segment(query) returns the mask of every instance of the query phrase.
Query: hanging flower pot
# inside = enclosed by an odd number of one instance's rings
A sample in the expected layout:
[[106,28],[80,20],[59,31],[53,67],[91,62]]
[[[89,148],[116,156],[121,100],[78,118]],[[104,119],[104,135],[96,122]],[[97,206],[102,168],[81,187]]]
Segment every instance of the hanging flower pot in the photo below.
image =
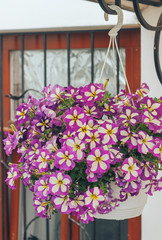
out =
[[[118,206],[110,212],[106,214],[99,214],[99,213],[95,215],[95,218],[101,219],[114,220],[123,220],[133,218],[141,215],[146,204],[148,195],[146,194],[144,189],[140,189],[139,193],[137,196],[133,196],[129,195],[126,197],[128,198],[121,202],[120,201],[119,206]],[[113,197],[116,199],[120,199],[120,194],[121,188],[120,188],[113,183],[112,185],[113,193]]]
[[4,141],[5,149],[7,155],[11,154],[13,149],[17,148],[20,155],[20,159],[18,164],[11,164],[6,181],[11,189],[15,189],[15,180],[20,177],[24,185],[30,188],[33,193],[33,204],[38,215],[42,217],[49,217],[51,212],[71,213],[77,216],[79,220],[87,224],[89,220],[93,221],[94,217],[103,217],[99,214],[103,214],[104,218],[117,219],[122,219],[132,217],[141,214],[144,205],[146,201],[145,193],[151,195],[154,191],[161,190],[161,186],[162,178],[158,179],[158,169],[162,163],[162,123],[161,119],[162,115],[162,105],[160,100],[150,98],[146,95],[149,91],[148,86],[144,84],[134,93],[127,95],[123,89],[117,96],[112,97],[102,84],[91,84],[84,87],[74,88],[71,86],[65,88],[58,85],[45,87],[43,91],[44,96],[38,100],[30,96],[27,103],[23,103],[17,108],[14,134],[6,133],[7,137]]

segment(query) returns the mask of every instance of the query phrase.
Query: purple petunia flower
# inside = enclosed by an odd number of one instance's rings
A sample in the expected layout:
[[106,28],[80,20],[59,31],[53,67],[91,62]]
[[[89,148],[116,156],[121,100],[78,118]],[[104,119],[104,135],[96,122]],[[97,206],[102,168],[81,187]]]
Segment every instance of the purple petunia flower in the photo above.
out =
[[36,161],[36,165],[38,166],[39,172],[44,172],[48,171],[49,163],[49,162],[52,158],[52,157],[49,151],[45,149],[41,149],[39,152],[39,153],[38,157]]
[[101,127],[98,128],[99,134],[101,134],[102,139],[102,143],[105,144],[116,144],[117,140],[118,142],[117,136],[118,130],[118,126],[117,124],[109,123],[105,123],[107,122],[103,123]]
[[110,162],[109,157],[110,159],[109,152],[104,150],[101,148],[94,148],[87,156],[87,157],[86,161],[88,162],[88,166],[89,166],[91,172],[96,173],[105,173],[110,167]]
[[84,94],[83,97],[86,102],[88,106],[90,106],[94,105],[95,102],[99,101],[102,97],[104,93],[103,89],[102,89],[94,84],[91,83],[85,87],[83,93]]
[[58,150],[56,154],[54,156],[54,162],[55,166],[61,170],[72,170],[75,166],[74,160],[76,159],[76,153],[72,151],[72,148],[67,146],[64,146],[62,149]]
[[101,203],[105,201],[104,196],[102,190],[97,187],[92,188],[91,190],[87,190],[84,195],[85,197],[85,205],[89,207],[91,208],[89,209],[95,210],[96,210],[96,209],[99,205]]
[[55,208],[59,210],[61,212],[59,213],[64,213],[69,214],[71,211],[70,206],[69,208],[70,200],[69,195],[65,194],[67,195],[56,195],[52,197],[52,202]]
[[63,195],[67,194],[70,187],[70,185],[72,181],[69,175],[67,175],[60,171],[56,171],[55,173],[50,175],[49,180],[49,185],[50,193],[53,195],[57,194],[56,195],[60,194]]
[[94,130],[90,132],[90,136],[85,139],[86,142],[89,143],[89,146],[91,150],[94,148],[99,146],[100,144],[101,139],[99,134],[98,130]]
[[76,157],[75,161],[77,162],[82,161],[85,156],[85,153],[82,151],[86,149],[86,147],[85,142],[79,139],[78,138],[78,137],[73,138],[75,139],[71,138],[68,138],[66,142],[66,145],[72,148],[73,152],[76,152]]
[[85,112],[81,109],[83,108],[77,107],[73,108],[72,107],[68,113],[67,111],[67,115],[66,113],[64,120],[68,125],[70,128],[74,128],[78,129],[79,128],[85,123],[87,118]]
[[19,141],[18,140],[18,136],[19,132],[14,132],[14,133],[13,135],[8,132],[5,133],[6,135],[8,137],[3,140],[4,145],[4,149],[7,155],[9,156],[16,147]]
[[141,169],[137,166],[136,161],[133,157],[128,157],[130,158],[126,158],[123,163],[121,167],[121,170],[125,173],[124,176],[124,180],[128,181],[129,182],[135,180],[137,180],[139,175],[141,174]]
[[123,113],[119,115],[118,122],[124,124],[130,124],[134,126],[135,125],[140,121],[139,116],[139,114],[140,112],[136,110],[131,107],[127,108],[128,107],[124,108],[123,109]]
[[43,175],[45,176],[40,177],[38,181],[37,179],[35,182],[34,189],[35,194],[41,199],[43,199],[48,200],[49,198],[49,176],[47,175]]
[[154,145],[154,140],[152,136],[149,136],[146,132],[142,131],[139,131],[138,134],[138,138],[137,142],[138,146],[138,151],[141,153],[146,154],[153,149],[153,148],[155,144]]
[[32,161],[33,158],[37,158],[39,154],[41,148],[41,144],[39,140],[35,139],[36,140],[31,141],[27,151],[27,159],[29,159],[29,161]]
[[34,206],[38,216],[41,216],[43,218],[47,218],[46,211],[46,206],[47,206],[46,202],[44,202],[40,199],[42,198],[34,197],[33,200],[33,206]]
[[78,213],[78,220],[80,220],[84,223],[88,224],[89,221],[94,221],[94,216],[96,212],[94,210],[86,208],[88,209],[84,210],[84,212],[82,214]]
[[16,120],[15,123],[18,124],[24,124],[29,120],[28,111],[29,113],[28,105],[26,103],[22,103],[21,106],[20,104],[16,110],[16,117],[15,115]]
[[7,174],[8,175],[6,180],[5,181],[11,189],[16,189],[15,180],[19,178],[20,176],[20,172],[17,166],[18,165],[12,164],[10,169]]
[[123,142],[127,144],[130,149],[135,149],[137,146],[137,141],[138,135],[131,131],[130,132],[130,128],[128,127],[124,127],[126,128],[120,128],[120,132],[119,139]]
[[160,161],[161,164],[162,162],[162,141],[159,141],[153,148],[152,150],[152,154],[156,157],[158,157]]

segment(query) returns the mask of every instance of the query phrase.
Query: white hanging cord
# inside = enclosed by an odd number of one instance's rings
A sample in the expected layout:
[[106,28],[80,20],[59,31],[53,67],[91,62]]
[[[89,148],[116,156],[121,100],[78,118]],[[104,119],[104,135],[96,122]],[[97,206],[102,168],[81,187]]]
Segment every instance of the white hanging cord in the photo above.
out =
[[106,54],[104,62],[100,75],[99,80],[99,84],[101,81],[104,69],[106,64],[106,60],[107,60],[110,49],[111,44],[112,40],[110,36],[110,40],[108,48]]
[[113,71],[114,75],[115,89],[115,93],[117,96],[117,83],[116,72],[116,68],[115,55],[115,37],[112,37],[112,41],[113,55]]
[[[109,32],[110,40],[106,55],[103,66],[101,72],[99,80],[100,83],[102,77],[106,62],[110,49],[111,43],[112,41],[113,50],[113,54],[114,68],[114,72],[115,88],[116,86],[115,92],[117,93],[116,75],[115,60],[114,62],[115,57],[114,50],[116,45],[116,47],[117,53],[119,57],[120,62],[123,74],[124,74],[125,81],[129,92],[131,94],[130,86],[129,85],[126,75],[124,67],[122,61],[118,46],[117,44],[116,37],[123,24],[123,13],[120,7],[119,7],[115,5],[110,5],[109,8],[116,11],[118,16],[118,21],[116,26],[112,28]],[[105,20],[107,16],[105,13]],[[134,102],[132,99],[132,101],[134,107]],[[114,45],[115,42],[115,47]]]
[[124,74],[125,81],[129,92],[131,94],[130,86],[129,85],[126,75],[125,71],[121,57],[117,43],[116,38],[115,36],[115,44],[118,55],[120,62],[123,74]]

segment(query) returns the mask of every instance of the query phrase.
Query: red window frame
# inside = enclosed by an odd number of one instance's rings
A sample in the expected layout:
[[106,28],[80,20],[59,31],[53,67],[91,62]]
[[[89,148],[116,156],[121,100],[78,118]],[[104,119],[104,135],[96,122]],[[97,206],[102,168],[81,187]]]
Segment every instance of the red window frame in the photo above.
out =
[[[126,73],[130,87],[131,91],[135,91],[139,87],[140,83],[141,70],[140,67],[141,66],[140,59],[140,29],[135,29],[131,30],[125,30],[120,32],[119,41],[119,48],[125,48],[126,56]],[[5,126],[3,127],[8,128],[8,124],[10,120],[10,100],[4,96],[10,93],[10,51],[15,50],[21,50],[21,35],[3,35],[3,80],[4,106],[4,117],[3,119]],[[18,236],[19,196],[19,183],[17,183],[17,190],[11,192],[11,205],[9,226],[10,240],[17,240]],[[91,48],[91,32],[71,32],[70,35],[70,45],[71,49],[78,48]],[[47,33],[47,49],[67,49],[66,33]],[[24,50],[36,50],[43,49],[43,34],[24,34]],[[128,220],[128,240],[141,240],[141,216],[133,219]],[[95,31],[94,34],[94,48],[108,48],[109,38],[107,32],[103,31]],[[62,215],[61,230],[61,240],[69,240],[68,215]],[[74,240],[79,240],[79,227],[72,223],[72,235]],[[14,151],[14,161],[17,161],[18,157],[17,153]],[[1,225],[1,218],[0,221],[0,232],[2,232]],[[1,210],[1,195],[0,197],[0,212]],[[5,208],[5,215],[7,219],[7,211]],[[5,233],[7,240],[7,227]],[[5,194],[7,200],[7,191]],[[0,189],[1,192],[1,186]]]

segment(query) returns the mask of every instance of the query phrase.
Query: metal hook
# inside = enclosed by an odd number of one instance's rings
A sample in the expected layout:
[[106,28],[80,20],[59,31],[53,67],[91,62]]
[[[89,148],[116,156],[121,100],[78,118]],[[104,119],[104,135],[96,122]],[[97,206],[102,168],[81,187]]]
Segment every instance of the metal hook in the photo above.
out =
[[109,34],[110,37],[116,37],[118,33],[118,31],[122,28],[123,22],[123,13],[121,8],[115,5],[113,5],[109,6],[110,9],[116,11],[116,12],[118,16],[118,21],[116,25],[110,30],[108,34]]
[[116,12],[110,9],[107,3],[103,0],[98,0],[98,2],[100,6],[103,10],[105,13],[110,14],[114,14],[112,15],[116,14]]

